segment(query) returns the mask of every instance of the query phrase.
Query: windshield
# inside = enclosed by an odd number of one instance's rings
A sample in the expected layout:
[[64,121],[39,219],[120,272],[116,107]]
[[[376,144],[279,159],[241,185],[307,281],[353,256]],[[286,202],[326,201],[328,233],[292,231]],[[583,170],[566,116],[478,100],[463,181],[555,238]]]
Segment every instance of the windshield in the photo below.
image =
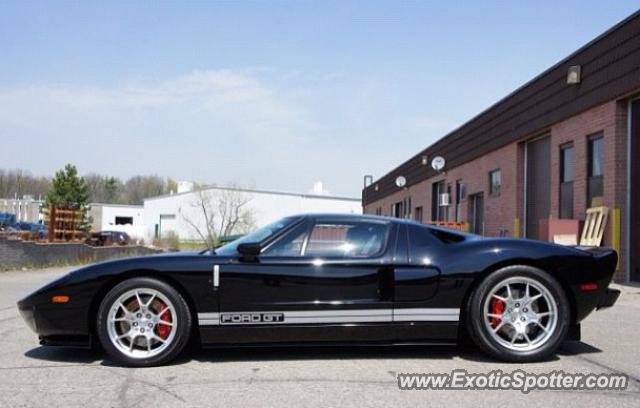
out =
[[234,255],[237,251],[237,246],[242,243],[248,243],[261,242],[275,235],[288,226],[301,219],[301,217],[287,217],[267,225],[256,230],[236,240],[222,246],[214,251],[218,255]]

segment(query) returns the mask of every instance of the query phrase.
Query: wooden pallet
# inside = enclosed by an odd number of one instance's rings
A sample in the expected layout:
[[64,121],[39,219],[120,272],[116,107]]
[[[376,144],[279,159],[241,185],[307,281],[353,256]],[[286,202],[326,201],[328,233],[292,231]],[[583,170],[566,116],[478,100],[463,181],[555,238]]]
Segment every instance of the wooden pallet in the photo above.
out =
[[52,206],[44,210],[49,228],[48,229],[48,236],[47,238],[49,242],[60,241],[66,241],[81,240],[84,236],[84,231],[79,228],[82,220],[82,211],[76,208],[57,206]]
[[610,208],[602,206],[587,209],[585,223],[582,232],[580,243],[581,246],[600,246],[602,242],[603,237],[608,217],[609,209]]

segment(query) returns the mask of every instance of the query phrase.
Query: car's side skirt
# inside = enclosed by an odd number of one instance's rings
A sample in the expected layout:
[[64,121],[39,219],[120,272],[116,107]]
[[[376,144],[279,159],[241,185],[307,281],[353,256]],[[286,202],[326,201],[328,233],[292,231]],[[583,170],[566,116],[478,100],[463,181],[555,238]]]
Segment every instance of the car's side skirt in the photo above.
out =
[[447,321],[433,321],[431,322],[359,323],[325,324],[293,324],[276,326],[270,325],[216,325],[200,326],[200,335],[201,343],[206,346],[228,346],[280,344],[284,343],[313,345],[325,343],[374,344],[402,344],[406,343],[439,344],[451,344],[456,342],[458,335],[458,323]]

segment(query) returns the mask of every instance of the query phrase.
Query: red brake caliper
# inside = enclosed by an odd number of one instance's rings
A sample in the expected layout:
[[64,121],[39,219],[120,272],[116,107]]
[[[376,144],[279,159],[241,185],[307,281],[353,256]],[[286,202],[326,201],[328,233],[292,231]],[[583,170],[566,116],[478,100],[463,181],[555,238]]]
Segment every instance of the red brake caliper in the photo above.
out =
[[[165,339],[168,337],[171,330],[171,326],[162,324],[159,324],[155,327],[157,328],[157,333],[160,338]],[[166,309],[166,305],[164,303],[160,303],[159,310],[158,314],[160,314],[160,320],[171,323],[171,313],[167,312],[168,313],[162,313]]]
[[[500,315],[502,314],[504,310],[505,304],[502,300],[495,298],[493,298],[491,302],[491,313],[495,315]],[[499,317],[491,317],[490,319],[491,325],[493,328],[497,327],[501,320]]]

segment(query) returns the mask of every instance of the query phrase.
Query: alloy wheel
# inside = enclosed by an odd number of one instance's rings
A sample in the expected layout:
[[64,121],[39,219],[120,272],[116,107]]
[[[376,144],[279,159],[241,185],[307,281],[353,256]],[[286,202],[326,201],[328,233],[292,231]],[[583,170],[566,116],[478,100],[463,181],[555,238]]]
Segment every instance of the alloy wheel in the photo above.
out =
[[121,353],[130,358],[143,359],[155,356],[161,353],[171,345],[175,338],[178,325],[176,309],[168,297],[156,289],[146,288],[137,288],[128,291],[119,296],[111,306],[107,318],[107,332],[110,341]]
[[539,348],[549,341],[556,329],[558,320],[558,311],[555,298],[547,288],[537,280],[526,277],[511,277],[500,282],[491,289],[483,304],[483,316],[485,327],[492,338],[503,347],[515,351],[531,351]]

